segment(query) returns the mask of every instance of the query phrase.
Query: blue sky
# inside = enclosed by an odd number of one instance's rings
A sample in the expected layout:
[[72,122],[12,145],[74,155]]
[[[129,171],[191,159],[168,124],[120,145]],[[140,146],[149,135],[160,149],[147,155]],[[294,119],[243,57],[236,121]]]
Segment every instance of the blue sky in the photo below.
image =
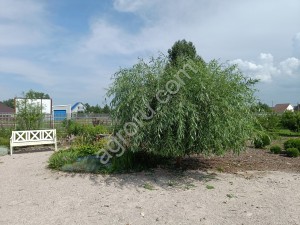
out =
[[289,102],[293,104],[300,102],[300,0],[230,0],[226,1],[214,0],[78,0],[0,0],[0,100],[21,96],[22,92],[31,89],[48,93],[53,99],[53,104],[72,104],[78,101],[104,105],[106,89],[111,82],[111,76],[121,67],[130,67],[136,62],[138,57],[147,58],[157,56],[159,52],[165,53],[179,38],[194,42],[198,53],[207,61],[214,59],[237,64],[246,75],[260,79],[258,97],[264,102],[272,104]]

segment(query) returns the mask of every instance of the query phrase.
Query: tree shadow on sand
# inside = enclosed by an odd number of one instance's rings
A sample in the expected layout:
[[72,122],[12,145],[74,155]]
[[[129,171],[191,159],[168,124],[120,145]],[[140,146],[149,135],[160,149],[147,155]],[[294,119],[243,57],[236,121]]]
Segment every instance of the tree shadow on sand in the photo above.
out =
[[145,170],[140,172],[130,172],[116,173],[107,175],[103,174],[83,173],[63,172],[59,172],[59,177],[56,178],[59,179],[65,177],[69,177],[76,178],[74,177],[89,178],[93,185],[98,186],[113,186],[122,189],[128,187],[134,188],[138,188],[142,187],[146,189],[153,190],[157,188],[166,189],[174,188],[179,189],[190,189],[196,186],[193,184],[196,182],[206,182],[217,179],[217,174],[210,172],[211,167],[208,161],[204,159],[194,158],[190,157],[183,160],[181,168],[175,168],[175,166],[167,166],[159,167],[152,169]]

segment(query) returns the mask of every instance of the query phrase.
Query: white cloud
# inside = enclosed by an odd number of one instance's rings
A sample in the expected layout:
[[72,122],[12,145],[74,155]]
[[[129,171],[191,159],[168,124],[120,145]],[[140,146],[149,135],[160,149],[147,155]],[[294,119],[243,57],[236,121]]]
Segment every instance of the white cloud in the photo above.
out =
[[[291,21],[300,20],[300,15],[296,9],[300,7],[300,1],[293,0],[287,5],[285,1],[281,0],[271,5],[259,0],[255,0],[251,2],[232,0],[226,2],[214,0],[195,0],[177,1],[169,0],[163,1],[155,0],[151,1],[147,0],[114,0],[113,3],[115,10],[122,12],[132,13],[140,19],[142,26],[136,28],[135,32],[131,32],[122,27],[121,23],[114,23],[113,21],[101,16],[91,23],[90,34],[83,38],[80,44],[87,53],[90,51],[94,54],[105,55],[122,54],[142,57],[148,54],[155,54],[159,51],[166,52],[172,45],[176,41],[180,39],[186,39],[193,42],[197,48],[198,52],[204,59],[221,58],[224,60],[232,59],[238,57],[254,57],[262,51],[272,52],[276,56],[289,57],[291,50],[291,43],[286,41],[291,39],[295,33],[294,30],[298,28],[299,23],[292,24]],[[279,18],[275,12],[280,12],[286,19]]]
[[145,5],[149,5],[154,3],[156,1],[138,0],[115,0],[113,4],[114,8],[119,11],[124,12],[134,12],[140,9],[144,6],[145,8]]
[[32,0],[21,0],[23,1],[17,0],[0,0],[0,19],[16,20],[20,20],[24,21],[29,20],[34,16],[43,12],[44,10],[42,5],[40,2]]
[[0,50],[4,48],[12,47],[27,46],[38,45],[45,42],[48,38],[47,36],[52,28],[46,19],[46,12],[43,6],[40,1],[30,0],[0,0]]
[[83,53],[87,53],[98,54],[102,55],[117,54],[124,54],[132,51],[131,49],[132,41],[128,41],[133,37],[128,34],[124,31],[118,27],[112,25],[101,19],[94,22],[91,26],[91,31],[90,35],[81,42],[80,46],[81,46],[80,50]]
[[[138,57],[146,58],[161,51],[165,53],[176,40],[185,39],[194,43],[199,54],[206,60],[217,58],[223,61],[238,58],[235,62],[246,73],[260,79],[268,84],[276,82],[283,77],[290,82],[297,83],[293,79],[299,74],[297,64],[300,57],[300,17],[299,10],[300,0],[290,0],[288,5],[285,0],[279,0],[275,2],[257,0],[249,1],[230,0],[226,1],[212,0],[164,0],[113,0],[113,11],[108,14],[100,12],[90,16],[89,32],[67,36],[57,35],[58,45],[41,45],[49,42],[53,36],[53,27],[50,21],[51,14],[45,4],[52,4],[52,1],[23,0],[0,0],[0,54],[3,58],[1,63],[0,73],[9,73],[43,85],[54,84],[61,84],[52,88],[58,99],[86,98],[96,102],[102,95],[104,87],[108,86],[110,76],[121,67],[131,66]],[[263,53],[257,58],[259,52],[271,52],[272,54]],[[22,55],[14,55],[14,52],[21,52]],[[299,54],[291,55],[293,50]],[[25,57],[29,51],[30,59]],[[27,52],[22,52],[23,46]],[[82,90],[79,97],[78,90]],[[281,63],[275,60],[280,59]]]
[[281,62],[280,63],[280,67],[283,74],[292,75],[290,76],[296,75],[300,76],[300,60],[296,58],[292,57],[293,58],[289,58]]
[[288,58],[278,63],[275,63],[273,55],[269,53],[261,53],[259,57],[258,62],[250,62],[246,60],[238,59],[230,61],[231,64],[237,64],[242,71],[247,75],[254,78],[259,79],[263,82],[271,82],[275,80],[282,79],[289,79],[289,76],[298,76],[300,79],[300,60],[296,58],[292,57],[293,58]]

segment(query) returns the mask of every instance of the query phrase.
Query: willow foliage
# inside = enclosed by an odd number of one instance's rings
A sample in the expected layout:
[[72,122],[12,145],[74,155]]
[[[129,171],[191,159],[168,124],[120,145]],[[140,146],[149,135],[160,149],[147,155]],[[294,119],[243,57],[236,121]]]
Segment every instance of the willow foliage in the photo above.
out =
[[114,81],[108,92],[108,96],[112,98],[111,105],[116,137],[125,149],[133,152],[143,151],[164,156],[182,156],[187,154],[200,153],[211,154],[209,153],[221,154],[228,150],[238,152],[244,148],[245,142],[253,135],[255,118],[251,110],[255,102],[253,85],[255,81],[244,77],[242,73],[234,66],[220,64],[217,60],[206,64],[199,60],[183,60],[181,66],[171,67],[165,57],[160,57],[147,63],[141,60],[131,68],[119,70],[114,76]]

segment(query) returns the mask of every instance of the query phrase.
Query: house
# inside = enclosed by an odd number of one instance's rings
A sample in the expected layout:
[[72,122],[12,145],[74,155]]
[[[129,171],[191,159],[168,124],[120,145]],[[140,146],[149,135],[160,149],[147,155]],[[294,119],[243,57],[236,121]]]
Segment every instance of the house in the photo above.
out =
[[277,104],[273,107],[273,111],[276,113],[283,113],[287,111],[291,111],[292,112],[294,111],[294,107],[289,103],[286,103],[282,104]]
[[86,108],[86,107],[82,102],[78,102],[74,104],[71,108],[72,115],[74,113],[82,112],[85,112]]
[[0,114],[14,114],[15,112],[15,110],[14,109],[7,106],[1,102],[0,103]]
[[1,102],[0,103],[0,127],[4,127],[8,126],[9,127],[14,126],[14,116],[15,110],[12,108],[7,106]]

